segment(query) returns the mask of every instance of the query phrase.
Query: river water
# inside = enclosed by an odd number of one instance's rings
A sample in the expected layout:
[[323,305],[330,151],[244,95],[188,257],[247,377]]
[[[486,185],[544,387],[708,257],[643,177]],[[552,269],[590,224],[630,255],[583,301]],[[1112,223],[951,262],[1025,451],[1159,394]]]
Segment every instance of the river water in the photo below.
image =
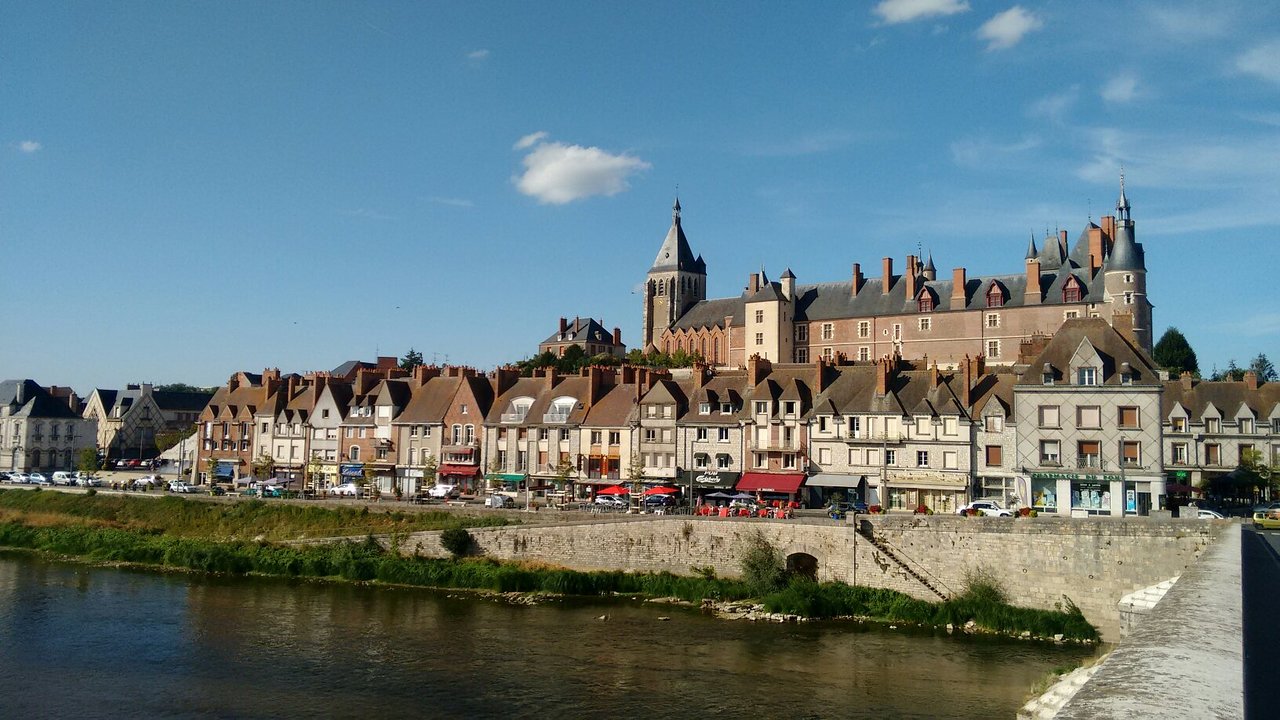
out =
[[529,607],[443,591],[151,573],[55,563],[16,553],[0,555],[0,718],[253,718],[284,717],[391,718],[827,718],[1012,718],[1029,687],[1054,667],[1075,664],[1092,650],[835,622],[783,625],[717,620],[694,610],[628,601],[556,602]]

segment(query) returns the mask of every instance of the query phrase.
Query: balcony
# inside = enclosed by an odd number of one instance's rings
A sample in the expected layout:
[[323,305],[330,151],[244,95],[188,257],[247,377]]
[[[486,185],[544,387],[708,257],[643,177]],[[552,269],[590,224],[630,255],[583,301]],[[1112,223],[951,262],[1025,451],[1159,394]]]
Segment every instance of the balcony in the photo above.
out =
[[502,413],[500,417],[500,422],[505,423],[523,423],[527,415],[527,411],[522,412]]
[[1077,457],[1077,468],[1084,469],[1101,469],[1100,457],[1096,455],[1081,455]]
[[572,409],[567,410],[555,410],[544,413],[542,417],[542,422],[548,424],[564,424],[572,413]]
[[900,435],[892,435],[885,433],[870,433],[858,431],[860,432],[849,432],[844,435],[843,439],[847,441],[872,443],[879,444],[900,444],[904,442],[905,438]]

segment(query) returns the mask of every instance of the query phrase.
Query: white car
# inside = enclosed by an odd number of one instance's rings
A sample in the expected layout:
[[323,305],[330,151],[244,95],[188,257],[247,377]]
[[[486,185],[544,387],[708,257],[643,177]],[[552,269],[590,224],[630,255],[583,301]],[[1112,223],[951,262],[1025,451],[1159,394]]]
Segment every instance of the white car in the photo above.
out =
[[1013,512],[1001,507],[998,502],[990,500],[978,500],[970,503],[958,509],[957,515],[968,515],[970,510],[977,510],[981,516],[1008,517],[1013,517]]
[[429,497],[437,499],[456,498],[459,494],[455,485],[447,484],[437,484],[428,490]]
[[198,492],[197,488],[183,481],[171,481],[168,486],[170,492],[188,494]]
[[492,508],[511,508],[515,507],[514,499],[506,495],[494,494],[485,499],[485,506]]
[[602,506],[614,508],[626,508],[630,505],[629,500],[621,496],[613,495],[598,495],[595,500],[595,504]]
[[1197,509],[1197,519],[1225,519],[1225,516],[1218,512],[1213,510],[1200,508],[1202,509]]
[[16,484],[26,484],[30,482],[30,476],[26,473],[18,472],[16,473],[12,473],[9,477],[9,481]]
[[350,497],[354,498],[359,496],[360,492],[358,486],[354,483],[349,482],[328,489],[328,495],[336,497]]

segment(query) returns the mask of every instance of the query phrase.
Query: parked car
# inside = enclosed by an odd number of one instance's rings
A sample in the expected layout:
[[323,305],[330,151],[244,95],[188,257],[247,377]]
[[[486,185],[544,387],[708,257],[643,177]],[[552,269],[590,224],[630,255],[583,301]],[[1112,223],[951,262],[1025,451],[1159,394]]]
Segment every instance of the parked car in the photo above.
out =
[[1265,513],[1274,510],[1280,510],[1280,501],[1271,501],[1269,502],[1259,503],[1252,508],[1252,513]]
[[152,475],[148,475],[137,478],[132,483],[135,489],[144,490],[148,490],[153,487],[159,485],[161,481],[157,476]]
[[176,480],[170,482],[168,486],[170,492],[187,494],[199,492],[197,488],[185,482],[185,481]]
[[101,485],[101,481],[97,478],[91,475],[83,473],[77,473],[76,484],[82,487],[96,487]]
[[332,487],[327,490],[327,495],[335,497],[359,497],[360,492],[359,487],[354,483],[349,482],[336,486]]
[[515,503],[512,497],[506,495],[494,494],[486,498],[485,503],[485,507],[496,508],[515,508]]
[[645,498],[643,502],[646,507],[671,507],[675,505],[676,501],[673,496],[664,494],[655,494]]
[[260,491],[262,497],[279,498],[284,497],[285,491],[283,487],[269,484],[261,487]]
[[29,484],[44,486],[50,486],[54,483],[40,472],[30,473],[28,480]]
[[19,472],[10,474],[9,478],[9,482],[16,484],[28,484],[30,480],[28,473]]
[[968,515],[970,510],[977,510],[983,516],[1006,517],[1013,517],[1013,511],[1002,508],[998,502],[991,500],[976,500],[956,510],[958,515]]
[[1253,522],[1256,527],[1267,528],[1280,528],[1280,509],[1276,509],[1265,512],[1257,512],[1253,513]]
[[598,505],[611,508],[626,508],[630,505],[629,500],[623,496],[617,495],[598,495],[594,502]]
[[1225,519],[1224,515],[1214,510],[1203,508],[1197,508],[1197,519]]
[[428,490],[428,496],[437,499],[447,499],[445,498],[455,499],[459,497],[460,493],[455,485],[447,484],[437,484]]
[[59,486],[70,486],[75,484],[75,477],[74,473],[66,471],[58,471],[53,473],[52,478],[52,484]]

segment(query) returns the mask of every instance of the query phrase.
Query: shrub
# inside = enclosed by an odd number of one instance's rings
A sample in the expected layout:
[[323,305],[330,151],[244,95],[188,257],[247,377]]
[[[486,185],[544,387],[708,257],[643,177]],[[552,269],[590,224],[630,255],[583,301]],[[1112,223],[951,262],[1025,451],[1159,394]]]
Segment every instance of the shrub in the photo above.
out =
[[747,547],[742,557],[742,572],[744,581],[757,595],[764,596],[782,587],[785,574],[785,567],[781,553],[758,532],[748,539]]
[[913,512],[913,514],[920,515],[932,515],[933,511],[927,506],[923,504],[919,504]]
[[1002,583],[996,575],[990,568],[983,566],[976,566],[965,571],[963,577],[964,589],[961,596],[978,602],[998,604],[1007,603],[1008,595]]
[[461,527],[451,527],[441,532],[440,541],[443,548],[456,558],[469,554],[475,541],[467,530]]
[[1033,511],[1031,507],[1023,507],[1018,509],[1017,513],[1019,517],[1027,517],[1032,516]]
[[868,514],[883,514],[884,510],[882,506],[878,504],[868,506]]

